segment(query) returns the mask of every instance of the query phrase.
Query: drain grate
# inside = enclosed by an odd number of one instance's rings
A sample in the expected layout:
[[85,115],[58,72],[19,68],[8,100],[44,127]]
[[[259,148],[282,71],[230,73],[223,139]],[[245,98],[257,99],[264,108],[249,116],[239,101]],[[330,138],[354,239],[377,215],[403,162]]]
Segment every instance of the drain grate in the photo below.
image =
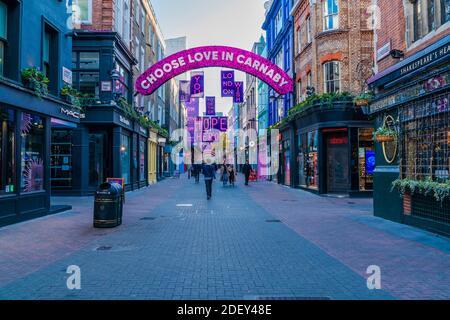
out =
[[145,221],[152,221],[156,219],[155,217],[143,217],[145,218],[141,218],[140,220]]
[[267,223],[281,223],[281,220],[266,220]]
[[98,251],[108,251],[112,249],[112,246],[101,246],[96,249]]

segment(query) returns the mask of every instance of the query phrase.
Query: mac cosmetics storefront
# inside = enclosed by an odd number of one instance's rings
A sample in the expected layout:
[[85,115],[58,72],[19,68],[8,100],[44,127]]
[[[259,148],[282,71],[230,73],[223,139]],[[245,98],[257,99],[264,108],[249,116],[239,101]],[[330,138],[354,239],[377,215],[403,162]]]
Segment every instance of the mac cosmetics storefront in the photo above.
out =
[[46,98],[40,99],[22,90],[17,90],[14,95],[7,88],[0,85],[0,93],[3,97],[2,101],[7,100],[17,100],[15,105],[0,102],[0,225],[5,225],[38,217],[51,212],[50,196],[51,192],[51,129],[54,124],[75,128],[79,125],[79,114],[71,110],[71,105],[65,105],[52,98]]

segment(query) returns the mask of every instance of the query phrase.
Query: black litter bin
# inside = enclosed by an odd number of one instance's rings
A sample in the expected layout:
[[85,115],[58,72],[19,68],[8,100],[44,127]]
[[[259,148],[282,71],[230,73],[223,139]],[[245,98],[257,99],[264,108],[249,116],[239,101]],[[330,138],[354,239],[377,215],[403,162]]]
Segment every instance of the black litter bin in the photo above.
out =
[[122,188],[119,184],[109,183],[105,183],[100,185],[95,195],[94,212],[94,228],[112,228],[121,225],[122,221],[122,213],[123,209],[122,196]]

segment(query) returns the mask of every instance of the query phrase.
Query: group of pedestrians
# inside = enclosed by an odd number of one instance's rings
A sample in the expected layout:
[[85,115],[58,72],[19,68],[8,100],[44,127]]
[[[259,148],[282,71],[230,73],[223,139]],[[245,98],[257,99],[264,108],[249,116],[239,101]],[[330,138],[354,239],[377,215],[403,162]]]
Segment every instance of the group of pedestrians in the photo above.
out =
[[[216,173],[220,168],[220,178],[225,188],[228,184],[234,188],[237,175],[237,171],[235,169],[233,165],[228,165],[225,161],[222,165],[218,166],[214,163],[213,164],[204,162],[203,164],[193,164],[188,171],[188,177],[190,180],[191,176],[195,179],[195,183],[198,184],[200,179],[200,174],[203,174],[205,182],[207,197],[208,200],[210,200],[212,196],[212,188],[213,182],[216,178]],[[249,182],[250,176],[253,170],[248,160],[242,167],[242,172],[245,178],[245,185],[248,186]]]

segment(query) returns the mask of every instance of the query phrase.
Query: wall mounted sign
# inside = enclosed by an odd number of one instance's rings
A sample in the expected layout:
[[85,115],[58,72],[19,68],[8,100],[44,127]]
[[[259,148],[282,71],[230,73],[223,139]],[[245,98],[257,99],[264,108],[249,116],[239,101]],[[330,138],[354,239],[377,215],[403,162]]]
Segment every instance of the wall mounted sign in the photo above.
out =
[[61,107],[60,109],[60,113],[73,118],[78,119],[83,119],[85,118],[85,114],[82,114],[79,112],[72,110]]
[[450,54],[450,44],[447,44],[433,51],[417,60],[410,63],[403,67],[398,71],[400,76],[403,76],[416,70],[429,64],[433,63],[433,62]]
[[294,84],[293,80],[286,72],[270,61],[254,53],[244,50],[236,48],[223,46],[205,46],[182,51],[174,54],[158,62],[144,72],[137,80],[135,85],[137,92],[143,95],[149,95],[156,91],[159,87],[169,80],[179,75],[192,70],[210,67],[222,67],[236,69],[252,75],[267,83],[271,87],[279,94],[287,94],[293,92]]
[[62,67],[62,71],[63,81],[64,82],[71,85],[73,80],[72,79],[72,71],[69,69],[65,67]]
[[233,70],[227,71],[229,70],[223,70],[225,71],[221,71],[221,96],[224,97],[234,97],[235,81],[235,75]]
[[[384,142],[383,141],[382,146],[384,157],[387,163],[390,164],[394,163],[395,160],[397,155],[398,143],[398,139],[396,136],[393,142]],[[384,118],[384,124],[383,124],[385,128],[388,128],[397,132],[395,119],[390,115],[389,115]]]
[[379,61],[383,59],[389,55],[391,50],[391,43],[390,41],[377,50],[377,61]]
[[101,81],[101,91],[104,92],[111,92],[112,90],[112,82],[110,81]]

